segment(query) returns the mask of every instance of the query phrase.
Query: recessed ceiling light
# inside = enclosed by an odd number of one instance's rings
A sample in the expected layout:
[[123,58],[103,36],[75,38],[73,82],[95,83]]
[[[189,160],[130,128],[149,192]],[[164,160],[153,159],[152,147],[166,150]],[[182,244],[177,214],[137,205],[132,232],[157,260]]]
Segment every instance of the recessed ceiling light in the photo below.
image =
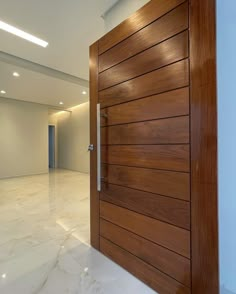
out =
[[60,106],[61,105],[65,104],[63,102],[59,102]]
[[2,278],[5,279],[7,275],[4,273],[3,275],[2,273]]
[[88,93],[85,91],[83,91],[82,94],[85,95]]
[[21,75],[17,72],[13,72],[13,76],[15,77],[19,77]]
[[15,35],[33,43],[43,47],[45,48],[48,46],[48,42],[45,41],[39,38],[21,30],[2,21],[0,21],[0,29],[1,29],[5,31]]
[[1,94],[6,94],[6,91],[2,90],[1,89]]

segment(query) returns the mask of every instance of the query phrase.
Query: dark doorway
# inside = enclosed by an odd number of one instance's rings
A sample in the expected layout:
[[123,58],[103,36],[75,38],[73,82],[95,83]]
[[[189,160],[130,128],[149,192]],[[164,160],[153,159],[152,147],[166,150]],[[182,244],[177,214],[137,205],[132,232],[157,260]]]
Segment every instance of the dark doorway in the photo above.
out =
[[49,168],[55,168],[55,126],[49,125],[48,135],[49,149]]

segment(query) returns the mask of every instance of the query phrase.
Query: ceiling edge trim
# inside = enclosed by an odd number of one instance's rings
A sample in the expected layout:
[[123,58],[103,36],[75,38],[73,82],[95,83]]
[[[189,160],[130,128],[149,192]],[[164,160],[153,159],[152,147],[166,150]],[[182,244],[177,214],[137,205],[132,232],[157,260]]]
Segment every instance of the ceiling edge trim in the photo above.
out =
[[25,103],[34,104],[47,107],[48,109],[52,109],[60,111],[63,111],[72,113],[72,111],[67,108],[64,108],[55,106],[48,104],[41,103],[37,102],[34,102],[26,100],[17,99],[9,97],[6,97],[0,96],[0,100],[1,99],[8,101],[6,102],[13,101],[20,103]]
[[33,62],[7,53],[2,51],[0,51],[0,61],[2,61],[6,63],[24,68],[28,70],[36,72],[65,81],[79,85],[88,88],[89,86],[89,81],[60,71],[56,70],[52,68],[41,65]]
[[118,4],[119,1],[120,3],[120,0],[116,0],[115,3],[114,3],[107,8],[109,9],[105,9],[107,10],[103,12],[101,16],[101,18],[103,18],[104,19],[109,12]]

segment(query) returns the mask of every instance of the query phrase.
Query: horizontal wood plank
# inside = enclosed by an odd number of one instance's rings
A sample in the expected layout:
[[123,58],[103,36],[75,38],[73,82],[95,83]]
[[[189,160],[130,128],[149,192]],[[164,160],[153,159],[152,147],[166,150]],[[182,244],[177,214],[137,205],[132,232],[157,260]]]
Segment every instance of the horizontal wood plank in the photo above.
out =
[[[103,54],[99,56],[99,72],[103,71],[151,47],[175,35],[188,28],[188,2],[183,4],[157,20],[118,44]],[[102,40],[98,43],[101,44]]]
[[175,116],[188,115],[189,113],[189,87],[186,88],[178,89],[149,97],[136,100],[102,109],[101,126],[120,124],[134,122],[149,120],[171,117]]
[[145,283],[154,289],[157,293],[168,294],[172,294],[176,293],[181,294],[190,294],[191,292],[189,288],[176,281],[170,277],[163,273],[159,271],[155,268],[118,246],[107,240],[103,238],[100,238],[100,244],[101,252],[108,257],[130,272]]
[[132,232],[159,245],[171,250],[185,257],[190,258],[190,232],[188,231],[174,226],[160,221],[137,213],[111,204],[100,200],[100,216],[104,219],[127,230]]
[[189,201],[190,197],[190,177],[188,173],[176,172],[159,170],[131,167],[112,165],[102,164],[102,174],[106,182],[140,190],[158,194],[175,198],[184,200]]
[[114,243],[120,247],[128,251],[134,255],[172,277],[190,288],[190,260],[171,251],[158,245],[122,228],[102,219],[100,223],[100,232],[101,236]]
[[152,0],[143,7],[136,12],[128,19],[124,21],[119,25],[99,40],[99,54],[104,52],[123,40],[127,38],[136,32],[149,24],[155,20],[168,12],[174,8],[178,5],[184,2],[184,0],[160,0],[157,2],[156,0]]
[[189,145],[112,145],[110,146],[102,146],[102,163],[115,164],[120,165],[141,167],[148,168],[152,168],[168,170],[177,171],[190,172],[190,154]]
[[149,144],[184,144],[189,143],[189,116],[180,117],[165,119],[150,121],[128,124],[105,127],[101,128],[101,141],[103,145],[109,145],[136,144],[140,145]]
[[121,63],[99,74],[99,91],[104,89],[115,85],[152,71],[162,67],[178,61],[188,57],[188,31],[186,31],[165,41]]
[[185,229],[190,230],[190,202],[180,200],[151,193],[137,190],[112,184],[103,182],[100,197],[101,200],[126,208],[134,211],[163,221]]
[[140,98],[146,97],[168,91],[187,86],[189,85],[189,65],[188,60],[183,60],[176,63],[167,66],[147,74],[141,76],[123,83],[99,92],[99,102],[103,108],[105,107],[133,100]]

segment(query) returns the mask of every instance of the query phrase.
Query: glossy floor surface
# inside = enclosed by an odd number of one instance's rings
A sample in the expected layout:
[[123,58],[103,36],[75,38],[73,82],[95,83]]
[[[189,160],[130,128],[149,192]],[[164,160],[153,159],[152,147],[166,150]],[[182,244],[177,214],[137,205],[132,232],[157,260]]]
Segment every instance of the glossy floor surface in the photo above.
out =
[[102,293],[109,294],[148,294],[155,293],[131,275],[89,246],[89,175],[63,170],[55,170],[48,174],[0,180],[0,294],[78,294]]

